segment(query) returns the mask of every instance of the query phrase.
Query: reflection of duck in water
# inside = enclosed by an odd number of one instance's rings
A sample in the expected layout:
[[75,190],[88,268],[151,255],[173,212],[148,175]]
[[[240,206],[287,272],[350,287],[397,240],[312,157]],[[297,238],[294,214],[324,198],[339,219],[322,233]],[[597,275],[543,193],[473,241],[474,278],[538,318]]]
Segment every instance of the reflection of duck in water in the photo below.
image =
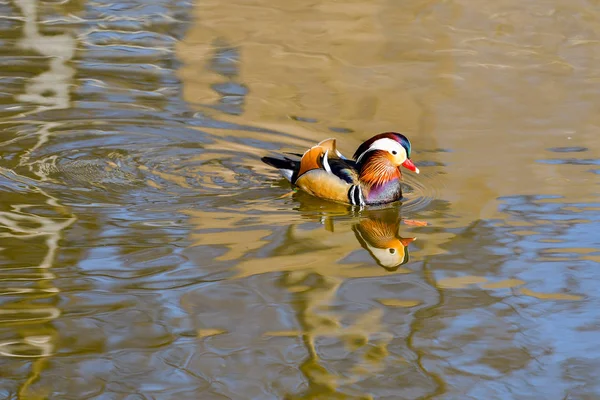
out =
[[371,214],[365,218],[361,218],[360,222],[354,225],[353,229],[358,240],[362,247],[366,249],[379,265],[390,271],[395,271],[399,267],[409,261],[409,256],[408,245],[417,238],[404,238],[399,236],[399,232],[400,219],[398,214],[395,212],[387,212],[377,215]]
[[293,243],[287,242],[285,252],[292,253],[304,250],[320,248],[324,249],[347,248],[352,240],[349,235],[351,231],[360,244],[380,266],[389,271],[394,271],[409,261],[408,245],[417,238],[404,238],[399,235],[399,229],[401,221],[400,211],[397,207],[387,208],[376,208],[372,207],[359,213],[347,205],[325,202],[303,192],[296,192],[294,198],[298,203],[298,209],[305,219],[320,222],[329,233],[321,231],[297,229],[295,225],[290,226],[290,237],[294,238]]
[[342,203],[362,206],[394,202],[402,198],[401,180],[402,180],[401,166],[418,173],[418,169],[410,159],[411,147],[410,141],[401,133],[387,132],[375,136],[361,144],[354,154],[354,160],[347,159],[336,148],[336,139],[326,139],[305,152],[299,161],[287,157],[281,158],[263,157],[262,161],[277,168],[291,183],[308,193],[318,197]]

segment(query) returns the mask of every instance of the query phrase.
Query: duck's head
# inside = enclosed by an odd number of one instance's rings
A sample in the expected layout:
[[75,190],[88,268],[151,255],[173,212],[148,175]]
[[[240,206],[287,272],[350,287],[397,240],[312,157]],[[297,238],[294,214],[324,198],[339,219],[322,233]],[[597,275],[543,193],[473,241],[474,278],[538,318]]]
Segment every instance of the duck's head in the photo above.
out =
[[410,158],[411,152],[411,144],[408,138],[402,134],[394,132],[386,132],[374,136],[360,145],[353,156],[358,164],[364,164],[375,161],[389,161],[393,166],[398,168],[402,166],[418,174],[419,170]]

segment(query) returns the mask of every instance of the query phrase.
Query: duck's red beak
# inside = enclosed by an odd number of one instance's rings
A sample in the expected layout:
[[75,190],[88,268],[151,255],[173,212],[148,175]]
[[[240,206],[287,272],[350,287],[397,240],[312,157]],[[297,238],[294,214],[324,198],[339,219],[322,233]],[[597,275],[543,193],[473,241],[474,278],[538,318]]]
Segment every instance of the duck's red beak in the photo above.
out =
[[418,174],[419,172],[419,170],[414,163],[409,159],[405,159],[407,160],[403,162],[402,165],[403,166],[409,170],[414,172]]

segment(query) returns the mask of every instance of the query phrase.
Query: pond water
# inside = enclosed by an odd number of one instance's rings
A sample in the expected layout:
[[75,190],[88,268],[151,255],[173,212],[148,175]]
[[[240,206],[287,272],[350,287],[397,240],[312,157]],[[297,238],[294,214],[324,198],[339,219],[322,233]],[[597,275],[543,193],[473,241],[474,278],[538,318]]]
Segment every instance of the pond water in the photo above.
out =
[[[600,397],[600,228],[600,40],[599,1],[480,1],[352,1],[317,0],[310,2],[251,0],[61,1],[15,0],[0,2],[0,399],[596,399]],[[406,199],[400,204],[362,211],[289,192],[289,185],[259,158],[282,151],[299,152],[328,137],[337,137],[339,148],[347,155],[372,134],[393,130],[409,135],[420,174],[405,173]],[[425,221],[428,226],[415,226],[405,220]]]

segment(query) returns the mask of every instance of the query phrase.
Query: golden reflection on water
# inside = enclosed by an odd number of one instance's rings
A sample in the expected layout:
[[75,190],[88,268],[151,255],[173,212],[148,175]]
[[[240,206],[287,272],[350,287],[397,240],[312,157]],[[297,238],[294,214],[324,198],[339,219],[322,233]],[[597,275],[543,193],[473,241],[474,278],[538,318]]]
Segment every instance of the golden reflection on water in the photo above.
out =
[[[357,218],[349,218],[335,222],[333,216],[344,210],[347,214],[349,207],[332,203],[323,209],[324,203],[299,193],[304,199],[302,209],[307,210],[307,204],[319,203],[319,211],[304,216],[305,220],[322,223],[323,229],[306,228],[304,223],[292,223],[288,228],[283,242],[276,248],[270,250],[271,255],[268,262],[261,258],[248,256],[272,243],[273,231],[268,228],[268,224],[280,224],[290,217],[274,214],[264,216],[260,221],[261,228],[246,227],[239,231],[240,222],[247,219],[247,215],[225,212],[190,210],[186,212],[190,217],[196,231],[190,236],[192,246],[224,246],[228,250],[214,259],[218,261],[236,261],[236,278],[271,272],[301,270],[316,271],[323,275],[334,275],[339,277],[374,276],[382,276],[389,272],[411,272],[399,267],[409,261],[409,244],[417,238],[405,238],[399,235],[400,223],[399,210],[394,208],[366,212]],[[357,248],[357,243],[362,246],[382,269],[360,263],[342,261]]]
[[[564,31],[556,32],[551,17],[525,13],[539,25],[539,32],[527,32],[517,26],[526,18],[515,0],[488,4],[486,10],[476,10],[463,1],[440,4],[422,1],[399,7],[394,3],[356,1],[342,3],[324,0],[316,4],[262,3],[200,1],[195,4],[195,23],[184,42],[178,44],[178,54],[185,63],[179,74],[183,82],[183,95],[187,101],[208,112],[201,104],[218,103],[221,99],[214,87],[227,81],[247,87],[241,116],[218,115],[225,120],[279,130],[305,139],[304,147],[331,135],[329,127],[343,127],[356,133],[343,135],[340,145],[353,150],[362,140],[379,131],[398,130],[409,133],[416,151],[426,148],[452,148],[454,153],[428,155],[429,160],[450,165],[440,170],[449,174],[450,180],[427,182],[435,186],[444,185],[444,196],[469,219],[498,217],[499,196],[516,193],[587,195],[585,187],[579,186],[580,193],[565,192],[559,183],[565,172],[535,163],[536,159],[545,158],[546,147],[566,145],[574,139],[580,145],[593,144],[596,140],[587,123],[599,119],[589,106],[571,111],[582,114],[575,127],[562,109],[563,99],[571,95],[576,71],[566,58],[571,56],[574,63],[580,62],[583,49],[597,54],[598,46],[583,45],[571,27],[560,26]],[[234,50],[226,61],[234,65],[232,74],[225,76],[210,65],[228,56],[218,54],[224,49]],[[523,86],[520,108],[512,109],[508,92]],[[569,40],[564,55],[556,54],[555,45],[563,36]],[[547,74],[554,78],[533,87],[536,74]],[[554,115],[553,119],[540,125],[535,121],[536,115]],[[521,122],[533,132],[526,136],[513,128]],[[472,118],[465,129],[463,109],[471,110]],[[483,62],[491,53],[498,58],[496,63]],[[496,37],[486,37],[487,30],[496,28]],[[236,132],[241,137],[254,137],[256,133]],[[297,123],[296,117],[310,119],[313,123]],[[523,44],[517,33],[522,34],[529,44]],[[298,143],[290,142],[291,147],[302,148]],[[590,22],[580,21],[591,30]],[[541,140],[546,146],[533,145]],[[478,167],[471,171],[466,165]]]
[[[0,168],[0,174],[9,179],[28,184],[30,193],[28,199],[32,203],[12,204],[11,210],[0,212],[0,238],[15,239],[20,242],[19,251],[26,252],[29,245],[44,249],[38,264],[4,269],[2,281],[15,283],[2,289],[1,296],[11,297],[16,296],[14,301],[5,302],[0,313],[0,326],[15,326],[16,337],[0,342],[0,356],[21,358],[37,358],[19,389],[20,398],[30,398],[30,387],[38,378],[47,365],[45,358],[54,354],[59,334],[51,323],[61,316],[61,310],[53,304],[61,291],[52,283],[56,277],[52,270],[55,265],[62,232],[76,221],[76,217],[60,204],[60,200],[35,185],[31,180],[5,168]],[[22,37],[16,44],[22,48],[50,58],[49,68],[27,80],[24,91],[16,97],[21,102],[33,105],[34,109],[20,115],[55,109],[63,109],[69,107],[69,93],[71,80],[75,72],[68,64],[75,52],[76,41],[70,34],[54,35],[44,35],[40,33],[38,22],[38,1],[15,0],[14,4],[19,8],[24,18]],[[30,162],[30,154],[44,145],[47,141],[54,124],[50,123],[41,126],[32,145],[23,149],[18,156],[19,166],[27,168],[42,181],[48,180],[43,164],[48,160],[41,162]],[[17,142],[26,138],[17,136],[12,142]],[[44,208],[43,215],[38,213],[39,207]]]
[[[50,57],[49,69],[27,80],[25,92],[17,97],[20,102],[37,104],[41,107],[31,112],[36,112],[41,110],[60,109],[68,108],[70,104],[69,90],[75,71],[69,64],[75,53],[76,41],[71,34],[49,35],[41,34],[38,22],[38,0],[13,0],[15,5],[19,7],[25,19],[22,38],[18,43],[20,48],[33,51],[37,54]],[[45,143],[45,140],[38,144],[38,147]]]
[[[184,65],[179,71],[185,100],[199,111],[228,122],[276,131],[281,135],[241,130],[224,132],[219,126],[206,128],[216,139],[206,147],[215,153],[269,175],[251,141],[256,139],[287,151],[299,152],[327,137],[337,136],[343,153],[349,153],[373,133],[389,130],[405,131],[414,145],[416,161],[431,163],[417,179],[448,207],[448,211],[421,211],[422,205],[404,207],[410,218],[433,220],[432,228],[407,230],[406,236],[419,236],[417,262],[424,266],[423,275],[416,274],[439,293],[439,304],[427,305],[411,328],[408,344],[413,336],[432,346],[423,353],[416,349],[419,368],[435,382],[433,393],[442,394],[447,388],[438,371],[447,378],[454,370],[439,365],[439,353],[455,346],[450,337],[440,349],[436,335],[453,328],[447,314],[459,316],[461,293],[473,296],[473,302],[493,303],[505,293],[541,300],[583,300],[579,294],[532,290],[537,277],[525,279],[494,269],[495,249],[505,249],[493,236],[484,237],[486,223],[515,228],[511,235],[529,238],[549,215],[536,220],[524,214],[509,218],[502,207],[508,200],[502,196],[561,196],[556,202],[598,201],[587,167],[539,162],[550,157],[547,149],[568,146],[597,147],[599,140],[593,127],[599,124],[594,105],[599,99],[590,86],[594,79],[586,63],[600,58],[600,49],[593,40],[600,12],[589,10],[589,19],[577,15],[577,24],[559,23],[569,5],[565,2],[550,11],[537,3],[524,10],[521,2],[509,0],[474,7],[467,1],[398,3],[383,1],[320,2],[312,3],[235,1],[226,3],[208,0],[195,2],[194,24],[176,50]],[[319,211],[298,195],[283,203],[273,196],[276,207],[258,206],[264,211],[258,223],[248,225],[244,215],[227,209],[219,212],[191,210],[187,212],[196,228],[191,237],[196,246],[213,245],[227,248],[218,259],[235,263],[234,280],[277,271],[285,274],[286,289],[294,296],[301,331],[267,332],[276,336],[301,336],[309,355],[301,367],[310,385],[300,398],[345,398],[340,387],[380,372],[389,347],[388,329],[378,312],[365,313],[365,320],[345,326],[331,309],[344,281],[390,274],[386,269],[355,261],[357,243],[380,267],[388,264],[380,249],[389,249],[364,233],[366,229],[405,244],[392,218],[382,230],[376,217],[354,215],[342,207],[328,206]],[[314,343],[321,337],[333,337],[351,347],[353,334],[364,344],[377,332],[382,332],[374,364],[359,362],[351,372],[337,373],[324,367]],[[270,226],[285,225],[290,216],[273,210],[278,207],[295,208],[303,219],[291,221],[277,248],[268,247],[275,239]],[[220,108],[231,96],[214,88],[226,84],[235,86],[241,95],[235,113]],[[420,307],[424,301],[417,298],[380,298],[384,307]],[[466,335],[455,334],[458,342],[478,345],[486,327],[474,328]],[[495,357],[481,356],[480,364],[496,369]],[[202,180],[210,186],[215,172],[211,166]],[[221,172],[224,180],[234,184],[236,174]],[[412,273],[396,259],[397,273]],[[513,358],[526,364],[533,356],[521,354]],[[519,249],[518,240],[505,239],[511,248]],[[468,365],[459,373],[472,373]],[[316,230],[308,221],[321,224]],[[232,144],[228,134],[239,140]],[[287,187],[276,193],[284,196]],[[323,284],[313,284],[317,276]]]
[[[21,76],[2,126],[17,124],[18,134],[3,142],[1,181],[20,186],[0,210],[1,251],[9,261],[3,271],[0,355],[28,361],[27,377],[15,377],[21,398],[47,397],[52,389],[67,394],[62,376],[95,373],[96,383],[83,376],[74,397],[90,389],[107,395],[144,390],[149,395],[178,397],[183,387],[194,399],[206,392],[226,396],[245,384],[289,398],[434,397],[438,394],[489,398],[528,389],[532,376],[538,391],[555,383],[578,388],[597,379],[570,375],[588,353],[582,349],[595,322],[577,319],[595,309],[592,266],[600,260],[588,230],[597,219],[598,146],[597,113],[598,10],[561,1],[552,6],[506,0],[474,6],[468,2],[319,1],[308,4],[280,1],[197,1],[185,40],[174,40],[183,23],[152,23],[156,10],[141,3],[80,3],[84,17],[70,15],[69,6],[13,0],[20,38],[1,43],[38,60]],[[258,160],[269,151],[299,151],[327,137],[338,136],[341,150],[348,155],[366,138],[385,129],[403,131],[411,138],[422,176],[407,176],[408,201],[380,210],[357,210],[321,201],[300,193],[285,198],[289,188]],[[290,386],[273,388],[281,373],[291,371]],[[401,225],[402,218],[428,221],[427,227]],[[543,378],[538,375],[542,364],[557,364]],[[65,256],[76,246],[83,255],[74,261]],[[57,273],[66,258],[75,272]],[[42,8],[58,14],[43,22]],[[89,164],[75,164],[79,155],[88,156]],[[125,170],[118,186],[110,177]],[[119,6],[133,12],[121,19]],[[172,59],[171,44],[183,66]],[[73,23],[76,35],[61,27]],[[260,375],[274,364],[274,375]],[[68,187],[74,177],[79,188]]]
[[[408,245],[416,239],[400,237],[400,215],[398,207],[366,211],[358,218],[336,219],[351,212],[351,208],[344,205],[324,202],[302,193],[296,193],[295,197],[304,220],[291,224],[277,248],[270,249],[268,259],[252,256],[272,243],[272,229],[239,227],[243,220],[248,219],[246,214],[210,212],[191,210],[187,212],[196,228],[191,237],[194,246],[225,246],[228,250],[214,260],[221,261],[235,261],[235,275],[229,279],[241,279],[256,275],[283,272],[285,276],[281,283],[291,295],[301,331],[269,331],[264,333],[264,337],[300,337],[305,345],[308,355],[299,367],[308,380],[308,387],[303,394],[289,398],[313,398],[317,396],[340,396],[339,388],[358,382],[367,377],[384,371],[390,342],[394,337],[382,319],[384,312],[380,307],[364,313],[350,324],[342,321],[344,315],[335,311],[335,303],[341,287],[348,278],[384,276],[391,273],[411,273],[400,266],[409,262]],[[352,366],[342,375],[330,371],[322,362],[315,343],[326,338],[337,339],[352,355]],[[358,242],[380,267],[368,263],[343,261],[356,249]],[[390,298],[380,298],[378,302],[390,307],[414,307],[419,301]],[[260,224],[279,224],[283,221],[276,213],[261,217]],[[198,335],[204,337],[225,333],[223,329],[207,328],[199,330]],[[319,223],[320,228],[302,226]]]

